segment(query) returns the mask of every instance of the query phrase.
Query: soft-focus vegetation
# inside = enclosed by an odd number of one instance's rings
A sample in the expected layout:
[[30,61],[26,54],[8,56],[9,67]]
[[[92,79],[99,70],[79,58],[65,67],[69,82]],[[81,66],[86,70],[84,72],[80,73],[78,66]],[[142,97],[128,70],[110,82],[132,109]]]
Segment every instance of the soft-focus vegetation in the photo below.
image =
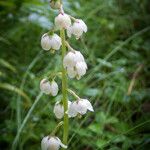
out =
[[[74,80],[68,84],[82,97],[89,98],[94,106],[95,113],[89,113],[87,117],[72,119],[70,121],[69,150],[96,150],[100,149],[113,150],[149,150],[148,144],[150,140],[150,136],[148,132],[150,129],[150,101],[149,103],[150,96],[149,83],[148,83],[150,72],[149,60],[150,54],[150,0],[64,0],[65,8],[68,12],[83,19],[88,24],[88,33],[78,42],[72,38],[72,46],[76,49],[81,48],[82,52],[86,57],[89,69],[85,77],[78,81]],[[57,12],[50,9],[48,0],[1,0],[0,3],[0,95],[1,102],[0,149],[2,150],[6,149],[10,150],[16,136],[18,129],[20,133],[18,147],[19,150],[40,150],[40,142],[45,133],[49,134],[58,122],[53,116],[53,106],[55,102],[60,97],[54,98],[43,95],[42,97],[39,89],[39,83],[41,79],[53,70],[60,70],[60,52],[56,55],[46,52],[41,49],[40,42],[41,35],[49,29]],[[63,133],[59,132],[60,138]],[[31,107],[30,113],[28,112]]]

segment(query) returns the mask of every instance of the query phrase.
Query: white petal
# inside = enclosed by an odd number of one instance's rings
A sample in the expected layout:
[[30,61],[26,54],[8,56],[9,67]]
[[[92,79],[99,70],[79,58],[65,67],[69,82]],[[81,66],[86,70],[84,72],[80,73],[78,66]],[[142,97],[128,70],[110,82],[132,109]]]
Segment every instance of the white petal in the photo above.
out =
[[81,25],[84,32],[87,32],[87,26],[83,20],[79,19],[79,21]]
[[56,50],[59,50],[61,45],[62,45],[61,40],[61,38],[56,34],[54,34],[52,38],[53,42],[52,43],[52,48]]
[[72,27],[72,34],[74,34],[75,35],[77,39],[81,37],[83,33],[83,30],[81,24],[79,22],[75,22]]
[[57,139],[57,137],[50,137],[48,145],[49,145],[47,150],[59,150],[60,147],[60,143]]
[[67,113],[69,117],[73,117],[77,116],[78,112],[77,111],[77,102],[71,102],[70,107],[69,105],[68,112]]
[[72,32],[72,27],[71,26],[67,28],[67,35],[70,39],[71,38]]
[[74,68],[75,67],[67,67],[67,73],[70,78],[74,78],[76,75],[77,74]]
[[59,119],[63,118],[64,114],[64,108],[62,104],[58,103],[56,103],[54,107],[54,112],[55,116]]
[[75,60],[76,59],[75,56],[76,58],[75,54],[76,53],[74,53],[70,51],[70,52],[67,53],[63,60],[63,64],[64,68],[69,67],[74,67],[76,63]]
[[83,100],[86,105],[88,110],[94,112],[93,106],[91,104],[87,99],[82,99],[82,102]]
[[52,81],[51,84],[51,94],[52,96],[56,96],[58,92],[58,86],[56,82],[54,81]]
[[49,145],[48,146],[48,141],[49,137],[47,136],[48,137],[44,137],[41,142],[41,149],[43,150],[47,150]]
[[61,147],[65,149],[67,148],[67,145],[64,145],[58,137],[56,137]]
[[50,39],[47,33],[46,33],[42,36],[41,41],[41,45],[44,50],[50,50],[51,47],[50,43]]
[[78,103],[77,108],[78,113],[80,113],[82,115],[86,114],[87,110],[86,102],[85,104],[84,101],[80,100],[76,103]]
[[76,64],[76,68],[78,76],[82,76],[85,75],[86,71],[86,66],[85,62],[79,62]]
[[84,62],[85,61],[83,56],[80,51],[75,51],[75,55],[74,58],[75,56],[75,61],[76,63],[81,61]]
[[42,92],[46,94],[50,94],[51,92],[51,86],[49,81],[45,78],[46,79],[42,79],[40,83],[40,88]]
[[69,16],[70,15],[68,15],[64,13],[65,14],[60,13],[55,19],[55,22],[56,28],[60,29],[64,28],[67,29],[70,25],[71,27],[71,20]]

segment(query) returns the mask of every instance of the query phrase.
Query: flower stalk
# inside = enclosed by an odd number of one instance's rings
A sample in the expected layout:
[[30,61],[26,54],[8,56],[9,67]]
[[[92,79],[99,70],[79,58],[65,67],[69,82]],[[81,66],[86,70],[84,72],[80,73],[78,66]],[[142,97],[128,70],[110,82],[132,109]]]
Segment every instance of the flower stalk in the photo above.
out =
[[[67,76],[66,71],[63,65],[63,62],[62,64],[62,89],[63,101],[64,111],[65,113],[68,109],[68,105],[67,92]],[[64,114],[64,118],[63,131],[63,143],[67,145],[68,136],[68,132],[69,124],[68,115],[66,114]],[[60,29],[60,36],[62,40],[62,63],[64,58],[64,57],[66,53],[66,49],[65,38],[65,32],[63,28],[61,31]]]

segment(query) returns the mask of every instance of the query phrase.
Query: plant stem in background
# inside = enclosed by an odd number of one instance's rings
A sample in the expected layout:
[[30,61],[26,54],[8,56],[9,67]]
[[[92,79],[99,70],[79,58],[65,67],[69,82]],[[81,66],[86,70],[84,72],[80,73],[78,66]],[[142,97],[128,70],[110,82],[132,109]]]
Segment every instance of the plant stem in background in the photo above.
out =
[[[60,34],[62,41],[62,90],[63,100],[64,112],[66,112],[68,110],[68,106],[67,93],[67,77],[65,68],[63,66],[63,59],[66,53],[65,38],[65,32],[63,28],[60,32]],[[64,120],[63,129],[64,127],[63,131],[64,129],[63,134],[63,143],[67,145],[68,134],[68,130],[69,124],[68,125],[69,120],[68,119],[68,115],[65,113],[64,116]]]

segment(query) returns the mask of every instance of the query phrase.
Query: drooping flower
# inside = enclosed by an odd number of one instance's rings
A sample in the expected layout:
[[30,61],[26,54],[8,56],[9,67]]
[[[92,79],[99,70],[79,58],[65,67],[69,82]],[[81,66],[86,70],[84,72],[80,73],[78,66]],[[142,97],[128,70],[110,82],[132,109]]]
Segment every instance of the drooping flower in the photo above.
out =
[[43,138],[41,142],[41,149],[44,150],[59,150],[60,147],[65,148],[66,150],[67,146],[63,144],[59,138],[54,136],[47,136]]
[[58,92],[59,88],[58,90],[58,86],[56,82],[54,81],[51,82],[47,79],[45,78],[41,80],[40,84],[40,88],[43,93],[47,94],[51,94],[52,96],[56,96]]
[[45,78],[41,80],[40,84],[40,88],[42,92],[46,94],[50,94],[51,92],[51,86],[49,81]]
[[47,33],[46,33],[42,36],[41,41],[41,45],[44,50],[52,50],[50,49],[55,50],[59,50],[62,44],[61,39],[57,34],[54,34],[50,35]]
[[56,96],[58,93],[58,89],[59,91],[58,86],[58,84],[54,81],[52,81],[51,84],[51,94],[52,96]]
[[[63,118],[64,114],[64,108],[63,104],[59,103],[61,102],[56,102],[55,107],[54,105],[54,110],[53,111],[56,117],[56,118],[61,119]],[[69,109],[71,103],[69,100],[68,103],[68,107]]]
[[76,64],[77,78],[78,79],[82,78],[80,77],[86,74],[87,66],[88,65],[84,62],[79,62]]
[[71,78],[77,77],[75,78],[79,79],[82,77],[80,76],[82,76],[86,73],[87,67],[87,65],[82,54],[78,51],[69,51],[65,57],[64,56],[63,64],[64,68],[66,68],[68,76]]
[[68,15],[64,13],[60,13],[55,19],[55,22],[56,28],[61,29],[67,29],[70,25],[71,27],[71,20],[69,16],[70,15]]
[[67,27],[67,33],[68,37],[72,37],[70,36],[73,35],[77,38],[75,39],[79,39],[82,35],[84,31],[86,34],[87,30],[87,26],[84,22],[84,21],[80,19],[76,19],[72,26],[71,25],[68,29]]
[[78,115],[78,114],[83,115],[87,113],[87,109],[88,110],[92,112],[94,111],[92,106],[90,102],[86,99],[78,99],[78,100],[71,103],[69,108],[67,112],[68,116],[70,117],[74,117]]

